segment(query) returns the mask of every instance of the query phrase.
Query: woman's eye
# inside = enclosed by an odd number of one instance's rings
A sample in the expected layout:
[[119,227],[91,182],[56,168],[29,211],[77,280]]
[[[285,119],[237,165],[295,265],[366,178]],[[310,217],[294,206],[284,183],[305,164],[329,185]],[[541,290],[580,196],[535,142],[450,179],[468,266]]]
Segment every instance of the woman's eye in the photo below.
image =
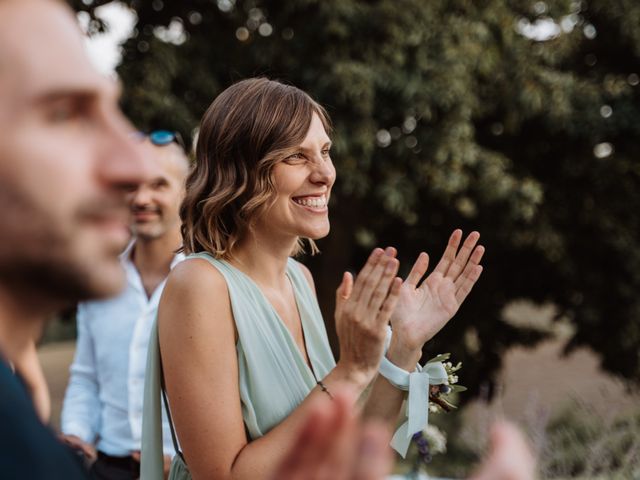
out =
[[330,149],[323,149],[322,152],[321,152],[323,156],[329,156],[330,154]]
[[306,161],[306,157],[302,154],[301,153],[298,153],[290,155],[284,159],[285,162],[289,164],[297,164]]

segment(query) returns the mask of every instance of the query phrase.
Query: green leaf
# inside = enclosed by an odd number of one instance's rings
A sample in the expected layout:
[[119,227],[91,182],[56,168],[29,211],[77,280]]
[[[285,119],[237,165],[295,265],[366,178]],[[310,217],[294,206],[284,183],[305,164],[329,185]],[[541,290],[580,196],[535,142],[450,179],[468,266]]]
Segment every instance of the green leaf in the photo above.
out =
[[434,357],[426,362],[427,363],[445,362],[446,361],[450,358],[451,354],[449,353],[443,353],[445,354],[440,354],[435,357]]

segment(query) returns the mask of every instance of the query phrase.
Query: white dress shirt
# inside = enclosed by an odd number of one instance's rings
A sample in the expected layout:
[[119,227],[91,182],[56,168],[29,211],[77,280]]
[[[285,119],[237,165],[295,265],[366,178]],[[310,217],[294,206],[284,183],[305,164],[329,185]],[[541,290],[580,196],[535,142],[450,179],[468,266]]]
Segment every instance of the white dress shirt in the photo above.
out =
[[[125,456],[141,449],[142,416],[144,381],[148,344],[152,325],[156,317],[159,302],[166,278],[155,290],[149,299],[144,289],[141,278],[131,259],[132,243],[120,257],[128,279],[123,293],[109,300],[85,302],[79,305],[77,316],[78,335],[75,356],[70,369],[71,374],[64,400],[61,418],[62,432],[78,436],[84,441],[96,445],[98,450],[112,456]],[[164,454],[173,456],[175,452],[172,444],[168,421],[163,407],[163,426]],[[171,269],[185,257],[177,253],[171,264]]]

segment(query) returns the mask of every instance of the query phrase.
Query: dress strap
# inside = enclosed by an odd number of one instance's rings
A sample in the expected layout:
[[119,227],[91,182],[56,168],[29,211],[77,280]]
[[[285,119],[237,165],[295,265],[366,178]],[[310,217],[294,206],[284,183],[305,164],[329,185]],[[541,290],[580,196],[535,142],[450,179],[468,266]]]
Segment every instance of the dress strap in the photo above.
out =
[[170,429],[172,440],[176,453],[180,456],[182,460],[186,466],[186,461],[183,454],[180,449],[178,444],[177,437],[175,431],[170,408],[169,407],[166,391],[163,368],[162,362],[162,358],[159,345],[158,344],[159,362],[159,366],[161,386],[161,391]]

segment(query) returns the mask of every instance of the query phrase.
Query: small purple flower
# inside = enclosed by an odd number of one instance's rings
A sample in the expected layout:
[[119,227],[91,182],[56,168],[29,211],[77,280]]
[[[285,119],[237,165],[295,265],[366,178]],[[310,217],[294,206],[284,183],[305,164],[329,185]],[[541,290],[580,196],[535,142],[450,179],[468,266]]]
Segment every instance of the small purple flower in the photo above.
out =
[[452,390],[450,386],[445,384],[443,384],[439,386],[439,392],[445,395],[449,394],[451,391]]
[[418,455],[416,459],[416,470],[420,463],[427,464],[431,462],[432,458],[430,451],[429,444],[422,431],[413,435],[412,440],[416,443],[418,451]]

